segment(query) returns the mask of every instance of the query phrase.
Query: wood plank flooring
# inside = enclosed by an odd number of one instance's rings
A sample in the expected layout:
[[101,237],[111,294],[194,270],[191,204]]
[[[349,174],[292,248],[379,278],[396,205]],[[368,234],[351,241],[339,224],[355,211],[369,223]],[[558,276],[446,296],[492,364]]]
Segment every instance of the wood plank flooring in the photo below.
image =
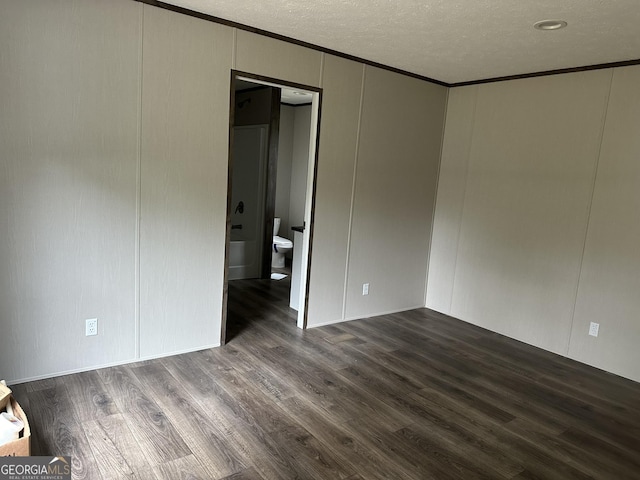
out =
[[16,396],[24,406],[32,424],[34,455],[72,454],[75,479],[266,479],[552,479],[640,479],[640,385],[424,309],[303,331],[296,329],[294,312],[288,308],[288,281],[231,281],[228,344],[220,348],[13,386]]

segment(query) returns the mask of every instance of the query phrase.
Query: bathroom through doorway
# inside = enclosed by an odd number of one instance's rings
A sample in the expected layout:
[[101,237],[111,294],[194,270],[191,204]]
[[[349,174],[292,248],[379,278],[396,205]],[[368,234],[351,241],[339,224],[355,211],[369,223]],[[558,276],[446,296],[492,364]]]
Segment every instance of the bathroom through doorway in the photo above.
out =
[[[225,265],[225,281],[221,343],[227,343],[238,331],[238,310],[234,308],[233,288],[241,286],[246,293],[248,287],[278,292],[273,301],[279,303],[300,329],[306,327],[310,243],[312,239],[314,194],[321,90],[314,87],[291,84],[234,70],[232,77],[230,120],[229,179]],[[287,291],[289,299],[283,298]]]

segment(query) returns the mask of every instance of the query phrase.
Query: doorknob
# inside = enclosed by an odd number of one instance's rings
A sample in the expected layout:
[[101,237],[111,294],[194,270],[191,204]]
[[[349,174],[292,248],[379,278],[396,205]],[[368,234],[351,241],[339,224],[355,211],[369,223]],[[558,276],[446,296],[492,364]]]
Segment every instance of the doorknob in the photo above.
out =
[[244,205],[243,201],[240,201],[237,206],[234,213],[238,213],[243,214],[244,210]]

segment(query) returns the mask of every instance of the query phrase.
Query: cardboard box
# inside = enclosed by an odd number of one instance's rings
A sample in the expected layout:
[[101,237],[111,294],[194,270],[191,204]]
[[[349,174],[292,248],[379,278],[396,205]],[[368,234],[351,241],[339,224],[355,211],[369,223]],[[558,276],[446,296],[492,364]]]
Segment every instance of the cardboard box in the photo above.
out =
[[9,399],[12,392],[10,389],[1,383],[0,384],[0,411],[4,410],[5,407]]
[[10,400],[13,410],[13,414],[24,422],[24,429],[20,435],[20,438],[16,440],[0,446],[0,457],[5,456],[30,456],[30,444],[31,434],[26,415],[18,403],[13,396],[9,395],[3,398],[0,392],[0,404],[2,409]]

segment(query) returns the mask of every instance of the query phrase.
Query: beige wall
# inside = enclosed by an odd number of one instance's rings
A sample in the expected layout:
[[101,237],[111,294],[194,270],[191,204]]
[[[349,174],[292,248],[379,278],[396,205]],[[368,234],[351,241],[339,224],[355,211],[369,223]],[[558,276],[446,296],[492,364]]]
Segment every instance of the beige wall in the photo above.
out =
[[[638,335],[637,270],[640,254],[637,248],[639,223],[634,220],[638,204],[637,181],[639,98],[633,86],[639,81],[638,67],[561,75],[460,88],[450,92],[436,210],[426,306],[559,354],[563,354],[634,379],[640,379],[640,358],[631,344]],[[601,323],[600,337],[587,336],[589,320]]]
[[[636,66],[614,70],[588,230],[568,354],[572,358],[624,376],[640,381],[640,355],[637,344],[640,339],[640,104],[640,67]],[[599,337],[595,338],[587,335],[590,322],[600,323]]]
[[[431,249],[432,216],[447,89],[344,59],[127,0],[85,0],[4,2],[0,19],[1,78],[0,153],[0,224],[8,226],[0,246],[0,376],[13,382],[217,345],[220,340],[227,187],[229,84],[231,68],[323,88],[323,94],[309,312],[309,327],[424,305],[427,270],[426,306],[639,381],[640,375],[634,341],[639,337],[638,306],[638,176],[639,66],[452,89],[449,100]],[[84,337],[84,319],[99,317],[99,336]],[[602,324],[597,340],[586,334],[590,320]],[[361,296],[363,282],[370,282],[370,296]]]
[[140,357],[145,358],[219,345],[223,281],[226,220],[230,72],[233,35],[229,28],[144,5],[141,161],[140,277]]
[[312,262],[310,272],[310,296],[308,302],[308,313],[309,325],[319,325],[341,321],[344,317],[344,308],[348,245],[350,229],[354,173],[360,117],[360,110],[364,65],[334,56],[327,55],[324,60],[322,109],[320,131],[320,148],[318,152],[317,181]]
[[[309,310],[309,326],[342,321],[347,316],[370,315],[422,304],[435,177],[447,89],[298,46],[126,0],[80,0],[16,2],[1,0],[0,30],[2,110],[0,120],[0,223],[9,226],[0,245],[0,377],[18,381],[203,348],[220,343],[227,187],[230,68],[296,83],[324,87]],[[99,318],[99,336],[84,336],[84,319]],[[386,269],[374,268],[364,254],[374,258],[400,254],[396,263],[384,259]],[[372,283],[372,293],[365,303],[357,294],[363,277]],[[395,288],[383,289],[391,272]],[[361,98],[364,70],[367,74],[365,97]]]
[[[135,359],[136,263],[136,209],[137,187],[140,28],[142,5],[127,1],[82,0],[61,2],[35,1],[24,2],[0,1],[0,158],[0,374],[0,378],[15,380]],[[99,318],[99,336],[85,337],[85,318]]]
[[450,313],[453,290],[455,269],[460,228],[463,210],[471,141],[475,117],[475,109],[478,86],[469,86],[450,90],[449,93],[438,183],[437,206],[434,218],[431,251],[437,253],[430,256],[429,277],[426,299],[427,305],[434,310]]
[[236,33],[235,58],[235,68],[240,71],[270,77],[276,79],[315,87],[319,86],[321,77],[322,53],[296,45],[237,29]]
[[[366,66],[353,198],[351,230],[348,259],[345,318],[350,319],[424,306],[428,252],[430,247],[431,225],[444,120],[447,89],[408,77],[401,77],[391,72]],[[370,283],[369,296],[362,295],[362,283]]]
[[[310,289],[308,325],[315,326],[424,306],[427,263],[447,92],[445,88],[346,60],[326,56],[322,81],[324,87],[315,225]],[[370,283],[369,296],[362,296],[362,283]]]

